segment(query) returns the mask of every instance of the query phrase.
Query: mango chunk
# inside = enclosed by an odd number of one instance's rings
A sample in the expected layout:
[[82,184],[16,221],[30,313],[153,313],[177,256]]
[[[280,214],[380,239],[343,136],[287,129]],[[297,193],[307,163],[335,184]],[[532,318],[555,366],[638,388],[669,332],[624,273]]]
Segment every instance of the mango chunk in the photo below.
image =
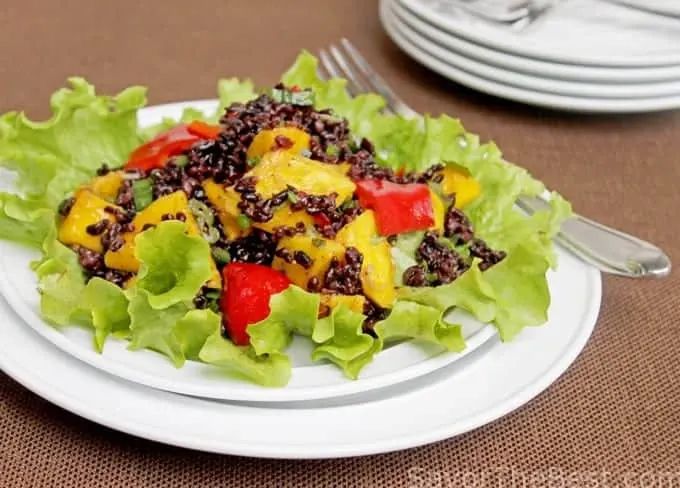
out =
[[442,172],[443,178],[441,184],[442,191],[447,195],[451,195],[455,194],[455,204],[456,208],[463,208],[479,196],[481,190],[478,182],[465,170],[456,166],[447,166]]
[[392,262],[391,249],[387,241],[377,236],[377,226],[373,210],[366,210],[358,217],[340,230],[336,237],[337,241],[346,247],[356,247],[363,256],[361,275],[362,286],[365,294],[378,305],[385,308],[390,307],[396,296],[394,284],[394,267]]
[[105,175],[96,177],[90,184],[89,187],[94,193],[103,198],[108,200],[112,200],[116,198],[124,180],[124,171],[111,171]]
[[307,284],[311,278],[315,277],[322,281],[331,261],[334,257],[342,260],[344,257],[345,248],[336,242],[331,240],[314,238],[302,235],[296,235],[291,237],[286,237],[280,240],[278,247],[279,249],[284,248],[293,253],[296,251],[303,251],[312,261],[311,267],[306,268],[296,262],[288,263],[283,259],[277,256],[273,259],[272,267],[285,273],[294,284],[303,288],[307,288]]
[[327,195],[334,192],[338,195],[336,201],[338,205],[351,197],[355,190],[355,185],[352,180],[345,175],[342,169],[334,165],[323,163],[285,152],[278,151],[265,154],[259,164],[246,173],[246,176],[252,176],[256,178],[256,190],[262,199],[268,199],[291,186],[300,191],[314,195]]
[[306,149],[309,150],[310,137],[306,132],[298,128],[292,127],[282,127],[261,131],[255,136],[247,151],[247,157],[250,159],[263,157],[267,153],[276,150],[276,137],[284,137],[293,142],[292,147],[278,150],[297,154]]
[[87,189],[81,189],[74,194],[75,201],[68,215],[64,220],[59,227],[58,237],[59,241],[66,245],[78,245],[99,253],[103,251],[101,240],[101,235],[93,236],[87,232],[87,227],[103,220],[107,220],[111,222],[115,221],[114,217],[104,209],[116,206],[96,195],[91,191]]
[[444,204],[437,194],[431,189],[430,190],[435,223],[431,228],[431,230],[443,230],[446,208]]
[[363,313],[366,300],[363,295],[350,295],[328,294],[321,294],[321,300],[320,300],[322,307],[325,306],[332,310],[340,305],[344,305],[354,312]]
[[226,188],[222,185],[210,179],[203,182],[203,188],[209,201],[216,210],[218,218],[228,239],[233,240],[247,236],[250,231],[250,228],[242,228],[239,222],[240,211],[237,206],[241,199],[240,194],[231,187]]

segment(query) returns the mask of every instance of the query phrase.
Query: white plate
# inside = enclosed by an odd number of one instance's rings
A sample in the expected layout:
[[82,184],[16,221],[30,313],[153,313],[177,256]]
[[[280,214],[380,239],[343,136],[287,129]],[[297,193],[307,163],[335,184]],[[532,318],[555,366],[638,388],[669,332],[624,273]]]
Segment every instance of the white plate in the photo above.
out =
[[[621,99],[567,96],[528,90],[478,75],[447,63],[436,57],[434,50],[441,47],[414,33],[407,32],[402,24],[395,23],[395,15],[389,10],[390,0],[380,0],[380,16],[383,27],[391,39],[406,53],[418,62],[447,78],[466,86],[491,95],[537,106],[576,112],[605,113],[629,113],[663,111],[680,108],[680,96],[629,99],[625,97]],[[420,47],[426,45],[432,49],[427,51]]]
[[674,16],[680,17],[680,3],[676,0],[610,0],[621,4],[643,9],[663,15]]
[[584,83],[531,75],[500,68],[469,58],[466,54],[442,47],[443,41],[451,37],[425,23],[412,15],[404,14],[404,9],[396,2],[392,0],[391,4],[396,26],[417,46],[424,50],[432,52],[436,57],[449,64],[479,76],[528,90],[579,97],[610,98],[614,99],[627,98],[649,98],[671,96],[680,96],[680,81],[661,83],[625,84]]
[[624,6],[599,0],[568,0],[560,2],[530,27],[518,33],[511,31],[508,27],[483,21],[465,14],[455,7],[455,3],[448,0],[399,0],[410,10],[428,22],[459,37],[499,50],[522,56],[562,63],[582,65],[634,67],[680,65],[680,24],[677,20],[643,12]]
[[680,65],[657,67],[640,67],[636,68],[614,67],[584,66],[558,63],[520,56],[494,49],[472,42],[443,30],[432,24],[426,22],[405,7],[397,0],[393,0],[393,9],[400,19],[424,36],[456,53],[476,60],[487,65],[537,76],[543,78],[552,78],[565,81],[592,82],[612,85],[619,84],[649,84],[667,81],[674,81],[676,85],[680,79]]
[[29,327],[0,298],[0,369],[31,390],[54,404],[90,420],[133,435],[173,445],[210,452],[257,457],[284,458],[330,458],[373,454],[415,447],[452,437],[486,424],[520,407],[552,384],[572,363],[588,340],[597,319],[601,297],[601,280],[599,272],[566,254],[560,253],[560,273],[548,275],[554,299],[548,325],[525,330],[515,341],[507,344],[487,344],[475,354],[446,368],[414,381],[354,398],[281,405],[228,403],[177,395],[123,381],[88,366],[45,341]]
[[[363,369],[358,380],[347,379],[337,367],[327,362],[314,363],[310,360],[311,344],[307,339],[297,337],[287,352],[294,366],[289,384],[283,388],[265,388],[227,375],[218,367],[190,360],[181,368],[175,368],[165,356],[149,350],[131,352],[127,347],[129,342],[111,337],[107,340],[103,354],[96,353],[92,344],[92,331],[81,327],[53,328],[41,319],[36,277],[28,265],[40,256],[36,251],[0,240],[0,291],[18,314],[43,337],[64,351],[92,366],[108,373],[139,384],[172,392],[215,399],[268,402],[297,401],[352,395],[392,385],[424,375],[461,359],[495,336],[495,329],[457,312],[448,318],[456,323],[462,323],[467,346],[462,353],[450,353],[437,346],[411,341],[389,346],[375,357],[374,361]],[[140,126],[155,124],[165,117],[179,118],[183,109],[191,107],[213,114],[218,101],[196,101],[148,107],[138,112]]]

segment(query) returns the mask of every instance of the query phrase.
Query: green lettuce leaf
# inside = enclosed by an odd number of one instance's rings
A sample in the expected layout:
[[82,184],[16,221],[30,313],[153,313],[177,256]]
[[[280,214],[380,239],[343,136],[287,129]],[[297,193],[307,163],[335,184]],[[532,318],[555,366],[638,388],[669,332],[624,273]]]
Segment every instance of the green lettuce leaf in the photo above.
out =
[[55,217],[58,203],[78,186],[88,180],[103,163],[113,167],[124,163],[128,155],[141,141],[137,123],[137,109],[146,104],[146,89],[138,86],[128,88],[114,96],[97,96],[93,85],[82,78],[76,77],[68,79],[70,87],[60,89],[51,96],[52,117],[44,121],[33,121],[20,112],[9,112],[0,116],[0,166],[16,174],[14,184],[20,196],[11,196],[7,193],[0,193],[0,237],[39,247],[49,231],[50,219]]
[[317,319],[320,302],[320,295],[308,292],[299,287],[292,285],[283,291],[272,296],[270,300],[270,313],[267,318],[257,323],[248,326],[247,331],[250,337],[250,342],[255,352],[259,355],[271,354],[284,351],[289,345],[294,333],[308,337],[312,337]]
[[372,361],[375,355],[382,350],[382,341],[375,339],[362,331],[362,326],[365,316],[353,311],[344,305],[340,305],[332,310],[330,315],[320,320],[315,329],[315,335],[317,342],[321,339],[327,338],[313,350],[312,357],[313,361],[327,360],[333,363],[343,370],[344,374],[351,379],[357,379],[362,368]]
[[161,310],[178,303],[192,300],[211,275],[211,256],[209,244],[201,236],[188,236],[186,224],[178,221],[165,221],[153,228],[139,234],[135,239],[135,255],[141,264],[136,285],[147,292],[149,304],[154,308]]
[[180,347],[186,359],[193,360],[199,360],[200,353],[209,337],[216,333],[220,333],[221,327],[221,316],[212,311],[207,309],[200,310],[191,310],[175,324],[173,332],[179,343]]
[[154,308],[150,303],[151,295],[144,289],[134,287],[125,293],[129,301],[128,312],[130,316],[130,321],[131,338],[129,346],[130,350],[150,349],[163,354],[170,358],[174,365],[179,368],[183,366],[186,359],[182,343],[176,333],[175,328],[180,319],[186,315],[190,308],[186,303],[176,303],[160,309]]
[[237,78],[219,79],[218,86],[218,92],[219,104],[214,121],[216,124],[219,118],[223,115],[226,108],[234,103],[245,103],[258,97],[252,80],[240,80]]
[[398,300],[387,318],[376,324],[375,329],[376,334],[386,343],[392,341],[407,339],[417,339],[440,345],[449,351],[462,352],[466,347],[460,325],[446,323],[442,317],[443,312],[439,309],[413,302]]
[[101,353],[106,339],[111,334],[121,337],[127,337],[130,331],[130,316],[127,309],[129,302],[122,289],[108,281],[95,277],[89,281],[82,294],[80,307],[88,314],[95,332],[94,341],[96,350]]
[[[287,385],[290,379],[292,369],[290,359],[285,354],[276,352],[270,354],[258,355],[251,346],[237,346],[223,337],[218,330],[208,337],[199,354],[200,361],[221,367],[227,373],[265,387],[282,387]],[[219,317],[213,314],[216,318],[219,322]]]

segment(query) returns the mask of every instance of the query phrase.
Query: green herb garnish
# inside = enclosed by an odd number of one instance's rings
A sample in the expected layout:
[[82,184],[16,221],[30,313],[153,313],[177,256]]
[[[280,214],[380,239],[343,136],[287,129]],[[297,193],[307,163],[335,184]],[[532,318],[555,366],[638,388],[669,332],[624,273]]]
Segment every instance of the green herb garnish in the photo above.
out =
[[329,144],[325,151],[326,154],[331,157],[335,157],[339,155],[340,150],[338,146],[334,144]]
[[138,212],[145,208],[153,202],[153,188],[150,179],[134,180],[132,186],[135,208]]
[[251,221],[247,216],[243,215],[239,215],[237,219],[238,224],[241,229],[246,229],[251,226]]
[[288,200],[292,203],[294,204],[298,202],[298,198],[294,191],[290,190],[287,193]]
[[212,254],[215,260],[220,264],[228,264],[231,259],[229,252],[225,249],[220,247],[212,247]]
[[257,166],[260,163],[261,159],[260,157],[253,157],[247,159],[247,164],[249,167],[253,167]]

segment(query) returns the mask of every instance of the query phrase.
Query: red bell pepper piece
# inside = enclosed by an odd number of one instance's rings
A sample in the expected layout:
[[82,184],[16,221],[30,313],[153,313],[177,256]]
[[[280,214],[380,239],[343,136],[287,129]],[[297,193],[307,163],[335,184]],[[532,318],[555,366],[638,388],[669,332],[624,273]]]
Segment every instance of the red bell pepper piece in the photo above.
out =
[[320,227],[324,227],[332,224],[331,220],[330,219],[327,215],[321,213],[315,214],[313,214],[314,223]]
[[163,168],[171,157],[180,155],[202,140],[215,139],[219,133],[219,128],[197,121],[188,125],[180,124],[159,134],[154,138],[136,149],[130,156],[125,166],[126,169],[138,169],[147,171],[158,168]]
[[369,179],[356,182],[356,192],[361,206],[375,211],[378,229],[381,235],[386,236],[428,229],[435,225],[433,205],[429,188],[426,184],[398,184],[383,180]]
[[225,328],[232,341],[237,345],[248,345],[250,338],[247,331],[248,325],[256,323],[268,317],[270,313],[269,303],[271,296],[288,288],[291,282],[284,274],[267,266],[249,263],[241,263],[237,262],[228,264],[223,270],[223,291],[220,302],[220,307],[223,314]]
[[208,140],[216,140],[221,131],[221,127],[217,126],[210,125],[206,123],[199,121],[192,121],[188,126],[188,131],[193,134],[203,139]]

